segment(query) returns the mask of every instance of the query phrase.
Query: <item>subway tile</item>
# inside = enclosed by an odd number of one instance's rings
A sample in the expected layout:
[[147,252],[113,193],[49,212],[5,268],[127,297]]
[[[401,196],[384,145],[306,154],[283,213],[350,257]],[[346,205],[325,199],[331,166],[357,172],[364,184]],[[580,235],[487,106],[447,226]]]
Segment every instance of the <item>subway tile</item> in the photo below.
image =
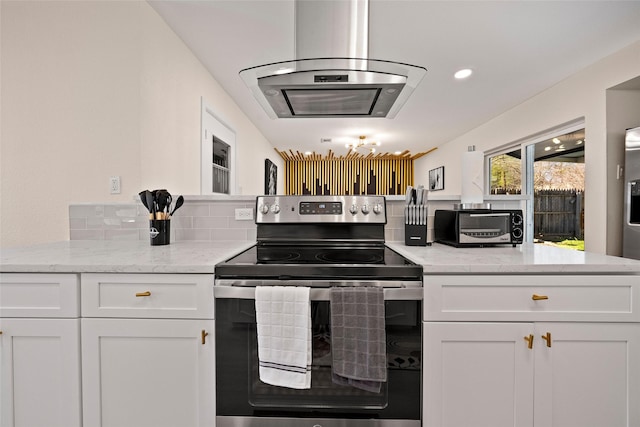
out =
[[215,216],[217,217],[193,217],[193,228],[206,228],[210,229],[219,228],[227,228],[229,225],[229,217],[221,217]]
[[69,218],[88,218],[93,217],[95,218],[104,216],[104,206],[102,205],[86,204],[88,205],[69,205]]
[[194,241],[197,240],[207,240],[205,241],[211,240],[211,229],[175,229],[175,241],[190,240]]
[[182,216],[201,217],[205,217],[210,215],[210,203],[192,203],[186,202],[180,209],[177,213],[178,213]]
[[177,229],[189,229],[193,228],[193,217],[189,216],[188,217],[180,216],[179,216],[175,215],[177,216],[172,216],[171,220],[172,222],[172,227],[174,227]]
[[247,241],[247,231],[244,229],[211,229],[211,240],[220,241],[230,240],[233,241]]

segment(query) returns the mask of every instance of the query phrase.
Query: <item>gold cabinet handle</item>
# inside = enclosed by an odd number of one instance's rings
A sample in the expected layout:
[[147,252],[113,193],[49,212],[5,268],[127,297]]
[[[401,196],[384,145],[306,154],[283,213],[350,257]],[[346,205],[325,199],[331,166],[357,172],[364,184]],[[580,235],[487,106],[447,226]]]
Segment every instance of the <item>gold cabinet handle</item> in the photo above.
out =
[[0,330],[0,334],[1,336],[3,332],[1,331],[3,330]]
[[136,297],[146,297],[151,296],[151,292],[150,291],[146,291],[144,292],[140,292],[135,294]]
[[541,295],[533,294],[532,296],[532,300],[536,301],[541,300],[548,300],[549,298],[549,297],[545,295]]
[[534,336],[533,334],[528,335],[530,336],[526,336],[525,335],[524,340],[527,341],[527,345],[528,349],[532,349],[533,348],[533,344]]
[[206,330],[202,330],[201,333],[202,344],[203,346],[206,342],[206,338],[209,334]]
[[542,340],[543,338],[546,342],[546,346],[548,347],[551,347],[552,341],[551,337],[551,333],[549,332],[548,332],[544,335],[542,335]]

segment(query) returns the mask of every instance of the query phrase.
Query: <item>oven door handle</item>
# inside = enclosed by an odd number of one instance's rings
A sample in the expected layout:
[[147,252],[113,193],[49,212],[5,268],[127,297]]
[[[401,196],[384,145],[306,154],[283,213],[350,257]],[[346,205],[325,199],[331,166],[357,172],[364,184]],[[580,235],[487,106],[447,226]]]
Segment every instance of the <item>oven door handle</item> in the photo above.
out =
[[[214,298],[221,299],[255,299],[255,286],[240,285],[238,281],[224,280],[226,281],[217,281],[214,287]],[[384,300],[423,300],[423,290],[422,286],[406,287],[388,287],[385,281],[384,296]],[[311,287],[310,292],[310,299],[313,301],[330,301],[330,287]],[[305,283],[299,283],[298,286],[305,286]],[[342,283],[341,286],[347,286]]]

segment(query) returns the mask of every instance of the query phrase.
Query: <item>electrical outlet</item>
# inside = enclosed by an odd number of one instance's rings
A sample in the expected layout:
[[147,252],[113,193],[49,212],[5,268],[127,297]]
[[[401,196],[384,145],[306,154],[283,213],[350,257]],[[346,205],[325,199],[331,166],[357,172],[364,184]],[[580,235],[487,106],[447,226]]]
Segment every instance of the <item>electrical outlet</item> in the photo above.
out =
[[251,208],[238,208],[236,209],[235,210],[235,220],[241,220],[239,221],[248,220],[253,220],[253,209]]
[[113,194],[120,194],[121,192],[121,188],[120,177],[118,176],[113,176],[109,178],[109,183],[110,193]]

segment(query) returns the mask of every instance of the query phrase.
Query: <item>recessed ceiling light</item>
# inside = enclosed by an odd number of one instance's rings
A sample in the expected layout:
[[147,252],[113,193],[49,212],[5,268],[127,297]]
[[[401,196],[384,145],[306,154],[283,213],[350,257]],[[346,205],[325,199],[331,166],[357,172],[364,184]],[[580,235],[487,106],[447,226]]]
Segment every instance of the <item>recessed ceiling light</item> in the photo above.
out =
[[395,151],[394,153],[395,155],[399,155],[403,152],[399,151]]
[[557,138],[553,138],[552,140],[554,144],[560,144],[561,141],[556,137]]
[[552,150],[551,149],[551,148],[552,147],[548,146],[543,150],[548,151]]
[[576,143],[576,145],[579,145],[583,143],[583,140],[577,140]]
[[313,153],[310,151],[306,151],[304,154],[307,156],[311,155]]
[[467,78],[471,75],[473,71],[470,69],[461,69],[454,74],[454,77],[457,79],[463,79]]

